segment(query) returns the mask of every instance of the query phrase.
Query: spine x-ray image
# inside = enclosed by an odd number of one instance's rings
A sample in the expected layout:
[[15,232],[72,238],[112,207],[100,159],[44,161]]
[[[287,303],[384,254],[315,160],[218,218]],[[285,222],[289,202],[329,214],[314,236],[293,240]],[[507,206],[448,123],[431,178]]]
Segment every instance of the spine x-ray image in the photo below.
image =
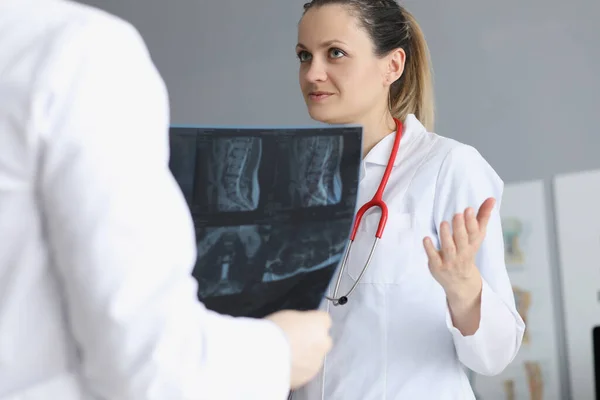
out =
[[340,167],[343,151],[343,136],[313,136],[312,137],[302,138],[294,141],[290,153],[290,185],[289,189],[294,200],[292,205],[300,207],[322,206],[336,204],[341,200],[341,189],[342,185],[340,173]]
[[356,127],[280,129],[172,128],[170,133],[171,151],[170,167],[188,202],[195,223],[198,255],[193,274],[199,285],[198,295],[208,308],[228,315],[260,317],[283,308],[300,309],[317,309],[345,250],[355,213],[361,151],[362,128]]
[[218,211],[248,211],[255,210],[258,205],[260,188],[258,181],[258,169],[261,158],[261,139],[256,137],[236,137],[225,140],[216,140],[212,143],[213,159],[208,165],[207,173],[209,182],[206,192],[207,198],[215,202]]

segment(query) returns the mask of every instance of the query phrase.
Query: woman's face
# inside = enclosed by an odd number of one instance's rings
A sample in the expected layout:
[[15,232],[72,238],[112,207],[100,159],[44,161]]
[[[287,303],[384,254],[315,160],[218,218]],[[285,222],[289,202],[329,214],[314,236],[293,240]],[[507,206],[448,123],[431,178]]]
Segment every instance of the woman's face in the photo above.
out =
[[387,74],[389,70],[389,61],[386,57],[380,58],[375,55],[373,44],[366,30],[358,25],[358,20],[348,12],[348,9],[340,5],[326,5],[308,10],[299,22],[297,53],[300,61],[299,78],[300,86],[311,118],[318,121],[333,124],[357,123],[370,113],[375,112],[380,108],[387,109],[389,87]]

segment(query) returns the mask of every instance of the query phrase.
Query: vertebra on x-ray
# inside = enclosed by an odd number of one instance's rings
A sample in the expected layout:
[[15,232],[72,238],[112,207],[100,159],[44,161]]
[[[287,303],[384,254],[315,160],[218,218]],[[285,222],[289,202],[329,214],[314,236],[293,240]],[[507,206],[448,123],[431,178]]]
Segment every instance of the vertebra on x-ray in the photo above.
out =
[[234,137],[215,140],[213,146],[212,160],[208,167],[208,186],[205,192],[209,198],[216,200],[217,211],[254,211],[258,206],[260,191],[258,180],[258,172],[262,151],[260,139],[255,137]]
[[342,182],[340,174],[340,165],[343,153],[343,136],[310,136],[295,138],[290,150],[290,194],[293,207],[301,207],[326,206],[339,203],[341,199],[342,187]]

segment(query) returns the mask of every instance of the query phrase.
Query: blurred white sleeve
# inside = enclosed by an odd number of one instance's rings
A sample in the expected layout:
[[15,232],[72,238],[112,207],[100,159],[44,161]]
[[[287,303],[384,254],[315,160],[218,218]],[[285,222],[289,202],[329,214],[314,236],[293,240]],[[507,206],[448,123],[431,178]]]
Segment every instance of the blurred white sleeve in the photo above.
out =
[[168,167],[168,101],[166,89],[137,31],[124,21],[103,17],[68,28],[59,48],[54,49],[46,79],[50,83],[35,102],[40,123],[36,128],[41,136],[39,181],[40,203],[52,258],[62,287],[68,323],[79,348],[83,382],[92,396],[114,400],[244,399],[285,400],[289,387],[290,361],[289,346],[282,331],[269,321],[226,317],[207,311],[197,299],[197,285],[191,273],[196,257],[195,236],[187,205]]

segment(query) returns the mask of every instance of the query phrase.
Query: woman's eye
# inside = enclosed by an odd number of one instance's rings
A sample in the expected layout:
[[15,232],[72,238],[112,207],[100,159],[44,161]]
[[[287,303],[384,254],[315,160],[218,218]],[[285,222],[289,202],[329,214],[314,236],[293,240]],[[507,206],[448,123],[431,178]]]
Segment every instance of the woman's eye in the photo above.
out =
[[335,58],[340,58],[344,56],[345,56],[345,54],[342,50],[334,48],[330,50],[330,57]]
[[300,62],[304,62],[309,60],[310,59],[310,55],[308,52],[304,51],[299,51],[297,55],[300,61]]

